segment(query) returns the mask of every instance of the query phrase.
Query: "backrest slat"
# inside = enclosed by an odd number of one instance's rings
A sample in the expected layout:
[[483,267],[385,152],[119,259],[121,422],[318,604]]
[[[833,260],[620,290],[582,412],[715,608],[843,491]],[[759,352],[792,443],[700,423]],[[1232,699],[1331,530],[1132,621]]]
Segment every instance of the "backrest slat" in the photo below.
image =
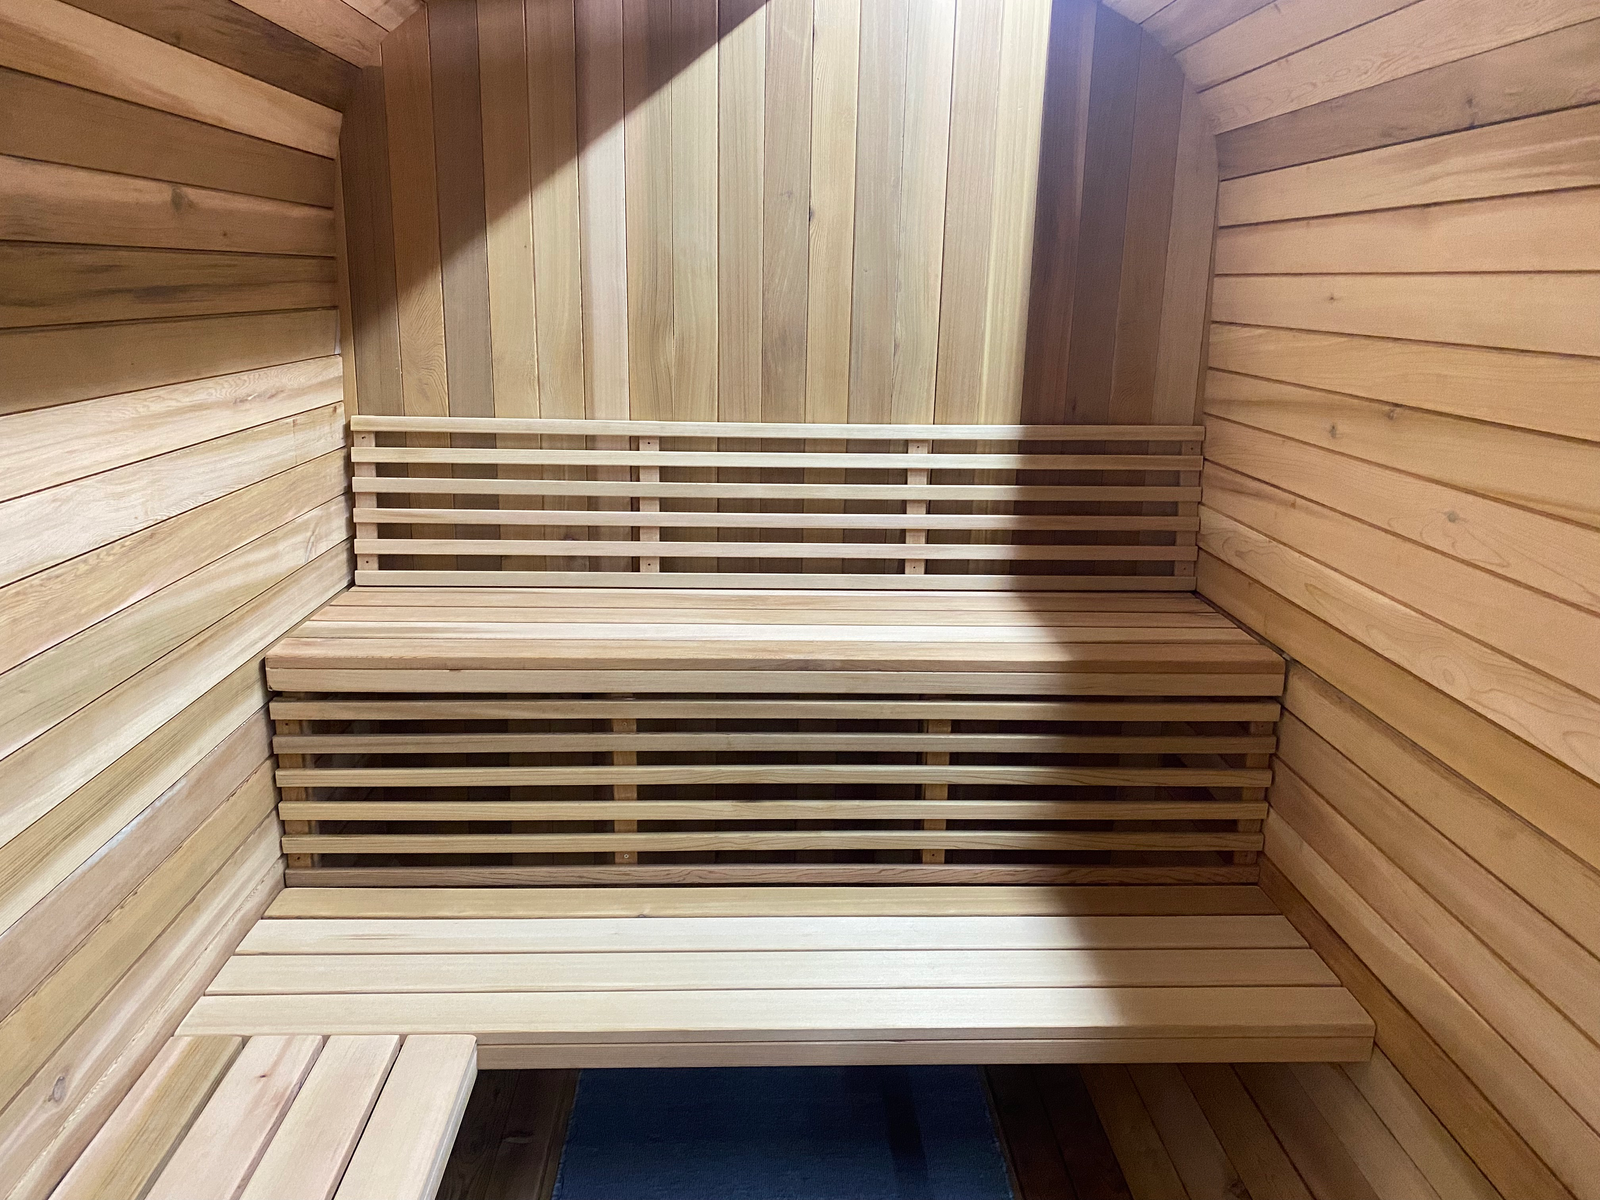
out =
[[821,425],[476,418],[357,417],[352,420],[358,584],[489,586],[726,587],[1192,591],[1203,430],[1192,426],[1039,426]]

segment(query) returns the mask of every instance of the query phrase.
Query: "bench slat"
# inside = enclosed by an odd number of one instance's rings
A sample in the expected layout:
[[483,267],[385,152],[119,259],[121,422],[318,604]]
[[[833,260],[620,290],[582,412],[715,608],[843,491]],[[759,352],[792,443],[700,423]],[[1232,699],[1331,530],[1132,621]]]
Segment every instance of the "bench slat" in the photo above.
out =
[[433,1036],[412,1034],[405,1039],[336,1194],[336,1200],[432,1200],[437,1191],[477,1074],[477,1047],[473,1036]]
[[734,422],[699,422],[541,418],[512,418],[414,417],[359,415],[351,417],[351,429],[360,432],[449,432],[529,435],[689,437],[836,440],[1079,441],[1139,441],[1184,442],[1204,440],[1204,426],[1174,425],[972,425],[853,424]]

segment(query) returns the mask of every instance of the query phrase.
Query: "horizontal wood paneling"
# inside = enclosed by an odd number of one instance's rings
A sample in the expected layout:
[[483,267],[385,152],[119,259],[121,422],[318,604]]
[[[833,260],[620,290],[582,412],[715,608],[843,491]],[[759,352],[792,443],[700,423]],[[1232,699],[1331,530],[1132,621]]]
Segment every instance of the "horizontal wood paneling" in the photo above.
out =
[[1596,207],[1600,10],[1582,0],[1503,5],[1469,0],[1350,0],[1337,4],[1268,4],[1180,49],[1222,138],[1216,272],[1204,410],[1208,426],[1199,572],[1200,591],[1292,656],[1263,877],[1378,1020],[1380,1045],[1504,1196],[1599,1196],[1594,1052],[1600,850],[1591,813],[1600,799],[1599,543],[1600,209]]
[[1191,418],[1204,324],[1216,168],[1202,110],[1172,60],[1125,18],[1085,0],[861,4],[861,0],[784,0],[721,14],[713,1],[520,4],[513,0],[442,0],[384,43],[383,103],[359,99],[352,112],[346,185],[370,226],[352,240],[352,283],[363,411],[381,413],[792,421],[1183,423]]
[[0,1062],[0,1194],[45,1198],[282,882],[282,866],[263,710],[262,651],[349,579],[333,151],[340,118],[331,108],[355,69],[252,11],[220,0],[171,6],[108,0],[73,8],[52,0],[4,0],[0,23],[0,478],[0,938]]

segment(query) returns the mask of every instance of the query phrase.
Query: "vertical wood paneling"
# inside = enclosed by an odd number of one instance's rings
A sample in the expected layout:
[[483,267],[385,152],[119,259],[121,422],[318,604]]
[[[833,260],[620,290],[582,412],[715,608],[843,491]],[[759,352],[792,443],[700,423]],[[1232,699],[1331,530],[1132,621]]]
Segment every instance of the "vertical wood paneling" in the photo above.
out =
[[[585,291],[583,247],[596,236],[607,236],[605,226],[586,240],[579,235],[588,214],[580,191],[579,118],[580,98],[577,89],[576,15],[573,0],[543,0],[526,6],[533,189],[531,203],[535,264],[532,288],[536,298],[540,413],[544,416],[583,416],[587,408],[585,306],[599,302]],[[622,237],[619,195],[616,235]],[[613,391],[626,387],[624,383],[612,383]],[[621,241],[613,252],[621,259]]]
[[814,0],[811,143],[810,148],[810,237],[808,263],[807,360],[805,417],[808,421],[841,423],[847,421],[854,303],[852,288],[858,137],[859,71],[862,0]]
[[576,74],[580,188],[584,363],[587,416],[598,418],[629,417],[629,292],[626,200],[623,0],[576,0]]
[[716,52],[718,63],[718,416],[726,421],[762,420],[764,169],[768,8],[765,4],[721,4],[721,31]]
[[447,382],[450,416],[493,416],[495,412],[492,375],[483,134],[476,0],[441,0],[428,12],[429,54],[449,67],[434,74],[432,86],[439,234],[443,280]]
[[766,36],[762,218],[762,274],[761,419],[773,421],[802,421],[806,419],[809,282],[809,231],[811,202],[813,0],[768,0],[765,6]]
[[428,13],[424,9],[386,39],[383,49],[388,150],[400,335],[399,348],[404,412],[409,415],[450,416],[446,372],[445,318],[434,143],[432,84],[430,69]]
[[[991,421],[1150,420],[1157,403],[1181,411],[1185,355],[1197,376],[1211,231],[1204,162],[1189,141],[1178,195],[1181,104],[1176,66],[1136,25],[1088,0],[665,0],[449,0],[432,18],[420,13],[387,42],[390,135],[396,265],[406,336],[400,373],[407,412],[440,406],[511,413],[764,420]],[[437,160],[431,180],[412,177],[423,160]]]
[[532,215],[533,184],[531,150],[528,43],[522,0],[477,0],[478,49],[481,95],[487,276],[494,416],[535,417],[540,414],[538,331]]

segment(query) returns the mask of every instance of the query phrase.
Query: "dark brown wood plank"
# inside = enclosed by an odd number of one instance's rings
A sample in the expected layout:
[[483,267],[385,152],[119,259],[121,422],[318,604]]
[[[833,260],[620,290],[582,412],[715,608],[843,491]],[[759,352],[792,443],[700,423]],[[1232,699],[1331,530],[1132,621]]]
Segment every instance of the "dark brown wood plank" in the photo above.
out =
[[328,107],[340,109],[355,80],[358,68],[231,0],[73,0],[75,6]]
[[1052,11],[1043,112],[1027,331],[1020,420],[1033,423],[1058,423],[1064,419],[1068,343],[1072,320],[1079,241],[1080,199],[1078,181],[1082,173],[1087,128],[1090,64],[1097,7],[1093,0],[1055,0]]
[[364,69],[352,94],[341,132],[341,165],[345,207],[346,248],[354,332],[353,361],[356,372],[358,407],[365,415],[402,415],[397,287],[394,260],[394,231],[389,188],[387,123],[381,68]]
[[1007,1155],[1019,1194],[1018,1200],[1079,1200],[1038,1085],[1035,1067],[1023,1065],[988,1066],[986,1074],[998,1134]]
[[1035,1068],[1039,1086],[1066,1168],[1080,1200],[1132,1200],[1132,1195],[1077,1065],[1052,1065]]
[[575,1091],[577,1072],[561,1070],[480,1071],[438,1192],[439,1200],[546,1200],[553,1187]]
[[1227,179],[1549,112],[1600,102],[1600,75],[1594,68],[1600,57],[1600,24],[1600,20],[1575,25],[1336,98],[1221,134],[1217,139],[1221,179]]
[[1142,31],[1124,18],[1103,8],[1097,16],[1089,109],[1074,307],[1068,351],[1065,406],[1059,418],[1070,423],[1109,423],[1118,309],[1125,245]]
[[0,152],[8,155],[326,207],[333,204],[333,163],[322,157],[104,95],[0,67]]
[[0,328],[329,307],[335,303],[335,261],[330,258],[10,242],[0,243]]

